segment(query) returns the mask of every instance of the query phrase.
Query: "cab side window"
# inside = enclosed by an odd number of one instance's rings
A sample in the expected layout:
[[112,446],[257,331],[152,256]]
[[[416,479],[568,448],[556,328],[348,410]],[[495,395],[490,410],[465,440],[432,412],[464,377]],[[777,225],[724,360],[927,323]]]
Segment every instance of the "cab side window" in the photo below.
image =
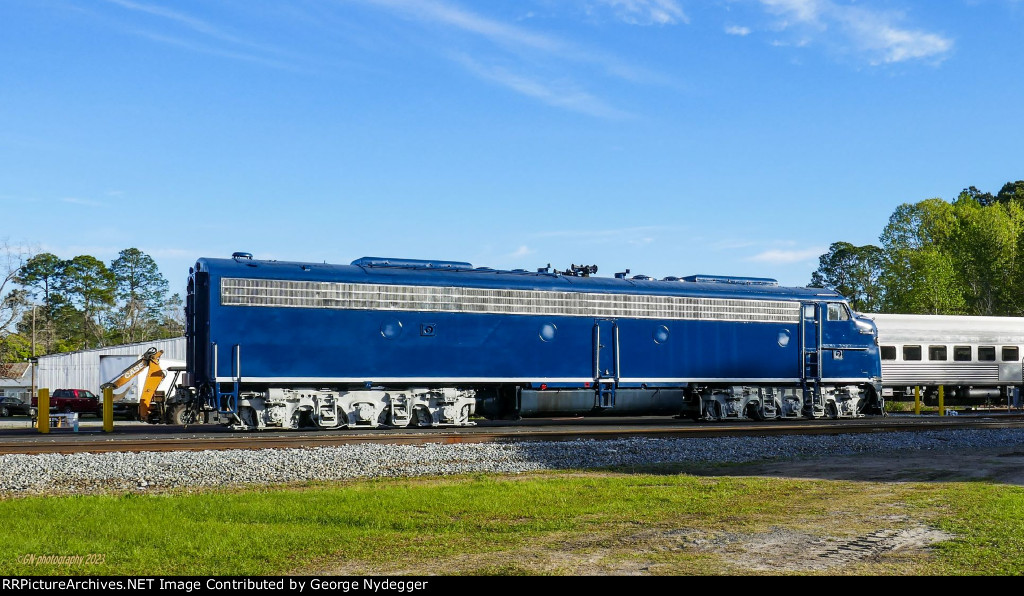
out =
[[828,312],[827,317],[829,321],[845,321],[850,319],[849,313],[844,305],[839,303],[828,303]]

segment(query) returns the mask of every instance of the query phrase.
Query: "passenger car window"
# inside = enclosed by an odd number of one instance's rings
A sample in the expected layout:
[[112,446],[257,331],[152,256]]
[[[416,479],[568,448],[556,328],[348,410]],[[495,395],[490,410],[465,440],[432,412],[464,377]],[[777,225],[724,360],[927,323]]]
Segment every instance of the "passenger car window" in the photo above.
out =
[[1015,346],[1004,346],[1002,349],[1002,361],[1019,361],[1019,348]]
[[837,303],[828,303],[828,321],[842,321],[849,320],[849,314],[844,305]]
[[922,359],[922,351],[921,346],[903,346],[903,361],[916,361]]
[[880,350],[881,352],[881,360],[896,360],[896,356],[897,352],[895,346],[881,346]]
[[953,355],[954,361],[972,361],[972,350],[970,346],[955,346],[953,350]]
[[932,361],[943,361],[947,360],[947,350],[946,346],[930,346],[928,350],[928,359]]
[[995,361],[995,346],[980,346],[978,349],[978,361]]

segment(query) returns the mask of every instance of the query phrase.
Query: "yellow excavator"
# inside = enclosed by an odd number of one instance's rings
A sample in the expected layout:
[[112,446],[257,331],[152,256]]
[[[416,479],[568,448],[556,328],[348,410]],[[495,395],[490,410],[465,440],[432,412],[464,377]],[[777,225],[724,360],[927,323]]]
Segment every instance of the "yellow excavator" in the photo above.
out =
[[[158,388],[167,375],[167,371],[161,366],[160,361],[163,351],[151,347],[136,361],[127,367],[113,380],[102,385],[100,389],[112,388],[115,392],[141,374],[146,375],[139,400],[138,408],[139,420],[154,424],[186,424],[195,420],[195,415],[185,417],[186,406],[178,404],[172,405],[167,403],[168,396]],[[176,379],[182,370],[171,367]],[[176,382],[172,382],[170,392],[173,393]]]

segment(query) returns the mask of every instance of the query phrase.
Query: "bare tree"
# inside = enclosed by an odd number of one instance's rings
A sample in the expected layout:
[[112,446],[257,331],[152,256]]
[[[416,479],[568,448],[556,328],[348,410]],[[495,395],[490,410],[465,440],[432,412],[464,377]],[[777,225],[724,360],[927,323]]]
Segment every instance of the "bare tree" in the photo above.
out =
[[5,238],[0,241],[0,363],[5,363],[17,358],[24,346],[24,339],[15,333],[16,326],[22,316],[30,307],[28,292],[18,284],[18,278],[21,268],[32,255],[31,249],[25,245],[13,243]]

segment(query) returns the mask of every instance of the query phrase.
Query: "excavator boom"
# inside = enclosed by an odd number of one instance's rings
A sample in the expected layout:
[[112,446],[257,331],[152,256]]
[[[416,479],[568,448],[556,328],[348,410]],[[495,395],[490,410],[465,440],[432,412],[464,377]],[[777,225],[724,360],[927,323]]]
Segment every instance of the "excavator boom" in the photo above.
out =
[[139,404],[139,414],[141,420],[148,420],[150,406],[160,384],[166,374],[160,364],[160,358],[164,352],[151,347],[138,360],[127,367],[113,380],[102,385],[100,389],[111,388],[116,389],[123,386],[145,371],[146,376]]

